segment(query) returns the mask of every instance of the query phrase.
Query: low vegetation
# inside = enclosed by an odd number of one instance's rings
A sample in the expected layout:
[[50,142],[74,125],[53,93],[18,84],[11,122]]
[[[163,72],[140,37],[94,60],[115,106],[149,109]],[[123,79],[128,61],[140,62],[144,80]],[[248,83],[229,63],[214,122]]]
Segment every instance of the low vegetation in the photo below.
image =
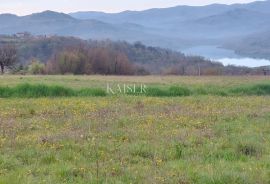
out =
[[161,97],[176,97],[185,96],[204,95],[227,96],[239,96],[262,95],[270,95],[270,84],[243,85],[241,86],[226,88],[221,88],[216,86],[198,87],[200,88],[194,87],[173,86],[165,87],[156,87],[150,86],[145,88],[145,91],[140,90],[139,88],[135,89],[131,88],[124,93],[122,89],[120,92],[116,86],[113,92],[115,93],[111,93],[105,88],[86,88],[78,90],[62,86],[50,86],[42,84],[26,84],[21,84],[14,87],[0,87],[0,98],[17,97],[26,98],[49,97],[70,97],[95,96],[128,95],[142,96]]
[[105,91],[101,89],[87,89],[75,90],[70,88],[58,86],[50,86],[39,84],[34,85],[28,84],[22,84],[15,87],[0,87],[0,97],[4,98],[11,97],[24,97],[28,98],[47,97],[61,97],[82,96],[106,96],[106,91]]
[[139,183],[240,183],[265,183],[269,182],[269,124],[269,97],[210,97],[162,98],[141,97],[137,98],[127,96],[119,98],[105,97],[80,98],[0,99],[1,112],[0,147],[0,183]]
[[[95,184],[106,183],[186,183],[209,184],[218,183],[222,184],[233,183],[244,184],[263,183],[269,183],[270,179],[269,171],[270,137],[270,112],[269,79],[265,77],[189,77],[157,76],[135,77],[103,76],[0,76],[1,83],[0,95],[0,183],[31,183],[91,183]],[[147,95],[135,96],[129,95],[107,95],[105,88],[107,81],[111,84],[138,83],[144,83],[151,88]]]

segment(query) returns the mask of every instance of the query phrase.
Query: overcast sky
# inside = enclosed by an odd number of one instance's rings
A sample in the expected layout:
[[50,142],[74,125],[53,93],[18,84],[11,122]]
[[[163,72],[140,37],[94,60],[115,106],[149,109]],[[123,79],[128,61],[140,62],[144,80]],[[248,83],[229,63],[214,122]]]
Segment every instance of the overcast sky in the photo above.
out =
[[46,10],[50,10],[67,13],[71,12],[82,11],[97,11],[114,12],[118,12],[126,10],[140,10],[152,8],[169,7],[179,5],[193,5],[198,6],[215,3],[229,4],[238,3],[246,3],[251,2],[256,0],[0,0],[0,13],[13,13],[18,15],[22,15],[29,14],[35,12],[40,12]]

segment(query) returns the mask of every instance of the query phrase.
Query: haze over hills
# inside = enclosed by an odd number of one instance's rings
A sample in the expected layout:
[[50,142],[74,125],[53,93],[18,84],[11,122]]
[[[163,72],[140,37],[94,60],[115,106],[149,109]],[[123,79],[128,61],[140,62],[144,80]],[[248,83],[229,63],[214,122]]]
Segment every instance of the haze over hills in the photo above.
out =
[[13,34],[26,31],[36,35],[47,35],[74,36],[85,39],[101,39],[124,40],[130,42],[140,41],[145,44],[153,46],[158,46],[178,50],[201,45],[211,45],[220,46],[229,40],[233,40],[240,39],[253,34],[259,34],[270,29],[270,0],[266,1],[260,1],[247,4],[237,4],[229,5],[215,4],[211,5],[194,7],[190,6],[180,6],[169,8],[153,9],[142,11],[128,11],[117,13],[91,12],[78,12],[66,14],[49,11],[19,17],[11,14],[4,14],[0,15],[0,34]]
[[232,40],[229,41],[224,44],[223,47],[227,49],[231,49],[235,51],[237,54],[257,58],[264,58],[270,60],[270,30],[267,31],[253,34],[240,39]]

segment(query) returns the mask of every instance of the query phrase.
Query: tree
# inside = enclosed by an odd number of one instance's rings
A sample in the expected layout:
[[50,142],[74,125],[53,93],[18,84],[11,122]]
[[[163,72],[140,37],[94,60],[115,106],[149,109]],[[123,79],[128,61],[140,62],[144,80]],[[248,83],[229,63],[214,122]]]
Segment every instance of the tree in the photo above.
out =
[[45,64],[41,63],[39,60],[35,59],[34,58],[29,66],[28,64],[28,70],[30,73],[35,75],[40,74],[44,74],[45,72]]
[[2,75],[4,72],[4,68],[7,67],[14,65],[17,61],[17,51],[15,47],[16,46],[10,45],[2,45],[4,46],[0,46],[0,65]]

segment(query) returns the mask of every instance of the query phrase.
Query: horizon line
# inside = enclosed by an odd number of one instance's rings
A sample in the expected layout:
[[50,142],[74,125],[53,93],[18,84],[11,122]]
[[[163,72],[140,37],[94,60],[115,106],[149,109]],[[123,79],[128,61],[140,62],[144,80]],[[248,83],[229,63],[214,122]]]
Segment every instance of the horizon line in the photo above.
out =
[[215,3],[204,5],[179,5],[164,7],[157,7],[142,9],[137,9],[131,10],[131,9],[116,11],[108,11],[90,10],[80,10],[68,12],[55,10],[46,9],[30,13],[23,14],[19,14],[10,12],[0,12],[0,15],[4,15],[7,14],[11,15],[15,15],[19,17],[24,16],[35,14],[37,14],[49,11],[52,12],[67,14],[67,15],[75,13],[93,12],[100,13],[113,14],[117,14],[127,12],[139,12],[151,10],[160,9],[166,9],[178,7],[203,7],[217,5],[231,6],[234,5],[241,5],[255,3],[267,1],[269,0],[254,0],[253,2],[241,3],[233,3],[229,4],[221,3]]

